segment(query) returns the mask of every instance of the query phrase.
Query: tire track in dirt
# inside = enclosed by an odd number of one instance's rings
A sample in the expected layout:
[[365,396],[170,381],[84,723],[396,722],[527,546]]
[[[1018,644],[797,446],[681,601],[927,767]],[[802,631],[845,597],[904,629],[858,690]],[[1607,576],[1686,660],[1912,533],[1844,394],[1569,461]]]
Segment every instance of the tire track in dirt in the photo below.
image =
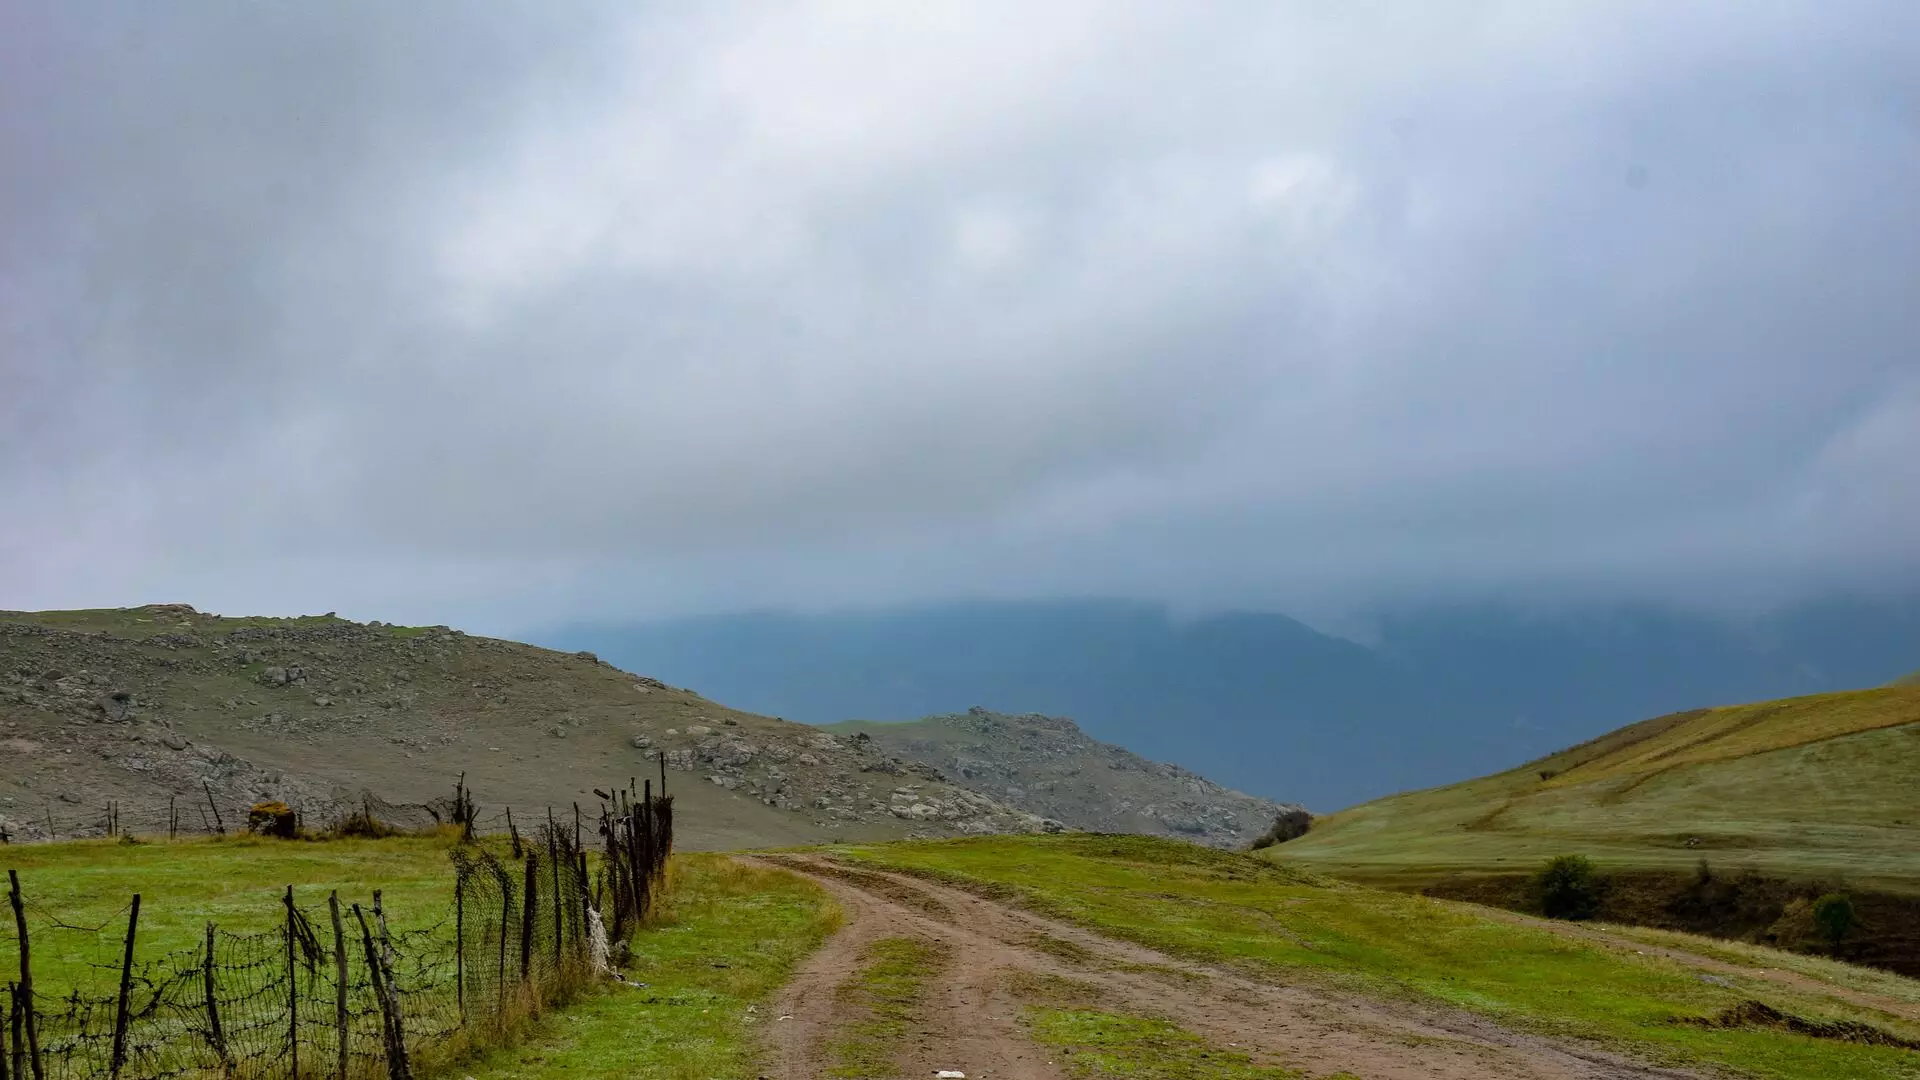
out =
[[834,1013],[832,988],[858,971],[861,949],[880,936],[919,935],[948,943],[955,961],[932,985],[925,1017],[899,1051],[903,1076],[928,1075],[937,1069],[958,1069],[973,1077],[1056,1080],[1064,1075],[1049,1052],[1029,1042],[1019,1023],[1021,1006],[1008,985],[1014,974],[1064,977],[1096,988],[1107,1010],[1164,1018],[1212,1041],[1318,1077],[1344,1071],[1373,1080],[1674,1080],[1697,1074],[1652,1066],[1584,1045],[1512,1031],[1465,1011],[1371,999],[1300,985],[1278,983],[1183,959],[1066,924],[937,881],[846,866],[816,855],[780,855],[755,860],[809,876],[831,892],[848,912],[847,927],[816,955],[782,995],[771,1043],[779,1068],[775,1080],[812,1080],[825,1074],[819,1044],[848,1017]]
[[903,1076],[925,1076],[942,1069],[956,1069],[987,1080],[1064,1080],[1064,1076],[1018,1027],[1019,1007],[1005,987],[1005,973],[1017,959],[1008,948],[979,949],[973,937],[957,931],[951,910],[910,884],[830,863],[766,856],[752,861],[806,874],[828,890],[847,914],[845,924],[801,968],[776,998],[773,1016],[765,1028],[771,1080],[820,1080],[834,1064],[828,1044],[862,1018],[857,1008],[840,999],[837,989],[861,973],[867,948],[884,937],[919,936],[954,945],[952,961],[930,975],[926,1001],[897,1051]]

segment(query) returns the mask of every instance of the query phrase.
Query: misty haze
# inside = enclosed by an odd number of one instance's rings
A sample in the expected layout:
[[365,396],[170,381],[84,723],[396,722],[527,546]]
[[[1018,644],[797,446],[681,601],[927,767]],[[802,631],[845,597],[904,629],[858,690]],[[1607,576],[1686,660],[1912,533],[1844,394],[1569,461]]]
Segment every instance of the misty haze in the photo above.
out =
[[0,1078],[976,1077],[1911,1078],[1920,1067],[1920,133],[1920,4],[1509,0],[1476,3],[919,2],[96,4],[0,4],[0,864],[17,871],[0,924]]

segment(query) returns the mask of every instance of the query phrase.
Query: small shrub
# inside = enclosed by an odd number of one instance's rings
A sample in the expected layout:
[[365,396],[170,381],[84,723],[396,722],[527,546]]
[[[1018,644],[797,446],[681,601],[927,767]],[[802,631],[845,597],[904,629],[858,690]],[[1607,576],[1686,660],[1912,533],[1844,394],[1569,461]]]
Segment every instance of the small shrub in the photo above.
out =
[[1855,925],[1856,913],[1849,896],[1838,893],[1828,893],[1814,901],[1811,908],[1812,921],[1822,937],[1831,943],[1837,943],[1845,937]]
[[264,836],[292,839],[297,835],[297,816],[294,810],[283,802],[269,801],[254,804],[248,813],[247,826],[249,832]]
[[1604,881],[1596,872],[1590,860],[1581,855],[1563,855],[1550,860],[1534,878],[1535,898],[1542,913],[1552,918],[1575,920],[1591,918],[1598,910],[1604,889]]
[[1791,948],[1804,945],[1814,937],[1816,929],[1811,902],[1803,897],[1790,900],[1784,907],[1780,915],[1767,930],[1764,935],[1767,940],[1782,947]]
[[382,821],[373,815],[369,809],[364,809],[348,815],[337,822],[328,830],[327,836],[332,839],[353,838],[379,839],[405,835],[407,831]]
[[1311,827],[1312,816],[1302,808],[1290,807],[1281,811],[1270,828],[1251,843],[1250,850],[1260,850],[1305,835]]

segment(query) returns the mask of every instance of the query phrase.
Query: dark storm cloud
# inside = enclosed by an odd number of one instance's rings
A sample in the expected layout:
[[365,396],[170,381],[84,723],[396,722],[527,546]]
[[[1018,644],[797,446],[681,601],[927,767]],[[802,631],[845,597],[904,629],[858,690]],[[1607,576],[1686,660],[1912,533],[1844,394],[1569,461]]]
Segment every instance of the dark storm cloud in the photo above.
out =
[[1675,588],[1700,596],[1911,576],[1920,528],[1920,150],[1911,4],[1512,4],[1443,10],[1427,5],[709,5],[692,8],[472,5],[10,5],[0,19],[0,607],[185,599],[211,606],[495,622],[629,607],[870,601],[964,592],[1118,592],[1208,602],[1336,603],[1439,588]]

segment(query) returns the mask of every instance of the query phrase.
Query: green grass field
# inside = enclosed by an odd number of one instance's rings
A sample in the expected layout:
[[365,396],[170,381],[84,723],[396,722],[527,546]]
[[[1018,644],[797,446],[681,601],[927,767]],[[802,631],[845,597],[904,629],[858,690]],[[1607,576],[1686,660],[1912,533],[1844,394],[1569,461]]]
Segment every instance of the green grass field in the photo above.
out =
[[[1625,1049],[1659,1061],[1779,1080],[1916,1080],[1920,1054],[1755,1029],[1715,1029],[1687,1024],[1752,999],[1809,1020],[1862,1022],[1903,1038],[1920,1040],[1920,1025],[1811,985],[1784,987],[1757,974],[1761,968],[1790,970],[1829,985],[1909,1003],[1920,1002],[1920,983],[1822,960],[1650,931],[1623,931],[1627,944],[1568,936],[1546,926],[1460,904],[1363,887],[1250,857],[1151,838],[1071,834],[833,848],[853,861],[945,878],[1105,932],[1180,954],[1365,994],[1456,1005],[1516,1027]],[[837,923],[840,913],[817,887],[796,876],[711,855],[676,856],[661,920],[637,933],[629,976],[645,986],[607,985],[525,1027],[518,1043],[458,1062],[458,1074],[485,1080],[647,1076],[681,1080],[726,1080],[757,1075],[756,1037],[762,1003]],[[137,845],[82,843],[0,849],[0,862],[20,870],[37,928],[48,916],[109,926],[103,935],[67,931],[36,938],[36,965],[43,991],[61,992],[64,980],[93,978],[99,950],[64,955],[56,943],[85,936],[118,944],[112,929],[131,891],[140,890],[152,948],[189,944],[208,918],[238,930],[273,926],[284,884],[317,899],[333,888],[358,899],[381,887],[398,925],[438,918],[450,893],[445,842],[428,838],[318,843],[239,840]],[[1061,1050],[1075,1076],[1278,1077],[1281,1072],[1213,1047],[1157,1019],[1110,1012],[1095,1001],[1031,999],[1025,1021],[1038,1043]],[[908,974],[925,964],[889,945],[857,986],[878,1025],[918,992]],[[1678,948],[1753,970],[1714,982],[1658,950]],[[0,966],[14,962],[11,926],[0,929]]]
[[[305,842],[236,837],[128,844],[106,840],[0,847],[0,867],[19,871],[34,939],[34,971],[41,992],[113,977],[91,965],[116,966],[123,946],[126,910],[134,892],[143,895],[137,942],[140,957],[149,957],[198,944],[208,921],[237,934],[281,926],[283,889],[291,884],[302,907],[323,903],[329,891],[338,890],[344,903],[369,904],[373,889],[382,889],[385,909],[396,930],[438,923],[451,906],[453,877],[445,840],[413,838]],[[17,972],[16,934],[10,915],[0,919],[0,972]],[[50,917],[76,927],[103,927],[100,933],[82,933],[48,925]]]
[[[1071,835],[1045,838],[998,838],[837,848],[833,851],[854,861],[968,883],[1076,923],[1186,956],[1237,964],[1364,993],[1450,1003],[1532,1031],[1591,1040],[1670,1063],[1720,1066],[1747,1076],[1797,1080],[1851,1080],[1920,1077],[1920,1057],[1909,1051],[1814,1039],[1772,1031],[1711,1029],[1687,1024],[1752,998],[1801,1017],[1866,1022],[1906,1038],[1920,1038],[1920,1025],[1813,990],[1788,990],[1764,979],[1736,976],[1717,986],[1673,959],[1567,936],[1467,905],[1358,886],[1241,855],[1139,837]],[[1829,963],[1814,976],[1844,987],[1904,986],[1920,993],[1920,983]],[[1734,961],[1756,967],[1784,964],[1784,954],[1749,949]],[[1047,1023],[1086,1026],[1093,1019],[1056,1017]],[[1667,941],[1699,942],[1676,934]]]
[[[755,1076],[754,1007],[838,923],[838,911],[818,888],[792,875],[741,865],[718,855],[678,855],[670,865],[668,894],[656,922],[635,934],[629,976],[647,987],[609,986],[537,1021],[512,1045],[460,1063],[460,1074],[486,1080],[647,1076],[678,1080]],[[396,930],[435,923],[447,913],[452,897],[452,874],[445,840],[416,838],[306,842],[238,838],[127,845],[103,841],[0,847],[0,868],[18,870],[27,899],[37,991],[58,998],[77,986],[98,991],[111,979],[122,949],[126,907],[133,892],[142,893],[139,956],[195,945],[209,920],[238,933],[279,926],[282,890],[291,883],[302,903],[320,903],[331,889],[364,904],[378,887]],[[0,919],[0,984],[17,972],[17,940],[10,912]],[[52,926],[53,919],[72,927],[102,927],[98,933]]]
[[1747,870],[1776,877],[1842,879],[1857,888],[1920,893],[1920,802],[1913,779],[1920,774],[1920,687],[1896,686],[1683,713],[1646,721],[1516,769],[1454,785],[1385,798],[1318,820],[1306,836],[1263,852],[1269,858],[1370,881],[1412,885],[1445,873],[1530,870],[1549,857],[1570,852],[1584,853],[1606,868],[1691,869],[1703,856],[1721,871]]

